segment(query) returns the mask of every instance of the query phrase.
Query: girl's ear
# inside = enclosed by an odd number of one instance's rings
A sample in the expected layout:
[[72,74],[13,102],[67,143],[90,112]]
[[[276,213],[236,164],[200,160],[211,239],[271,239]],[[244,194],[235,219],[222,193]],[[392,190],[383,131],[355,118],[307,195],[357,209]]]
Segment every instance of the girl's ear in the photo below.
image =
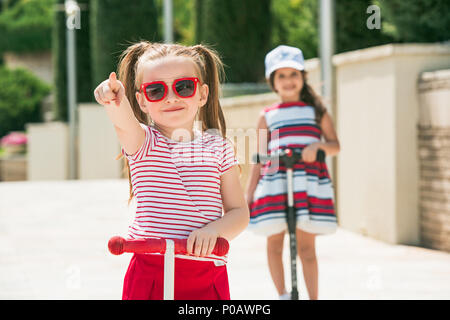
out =
[[199,87],[200,97],[200,107],[204,106],[206,103],[208,99],[209,92],[209,88],[207,84],[204,84]]
[[145,104],[145,99],[144,95],[137,91],[135,94],[136,95],[136,99],[139,105],[141,110],[145,113],[146,113]]

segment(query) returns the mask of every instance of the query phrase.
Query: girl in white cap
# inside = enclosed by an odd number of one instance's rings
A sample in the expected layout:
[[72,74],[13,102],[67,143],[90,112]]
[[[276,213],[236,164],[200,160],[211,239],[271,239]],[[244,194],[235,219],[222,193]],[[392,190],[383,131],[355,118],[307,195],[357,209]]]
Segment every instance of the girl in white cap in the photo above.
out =
[[[258,153],[274,154],[286,148],[302,148],[302,160],[294,165],[294,203],[297,220],[297,250],[302,263],[304,279],[310,299],[318,299],[318,267],[315,249],[315,235],[333,233],[338,225],[334,208],[334,192],[326,164],[316,161],[317,150],[322,149],[327,156],[337,155],[340,149],[339,143],[332,120],[320,98],[307,83],[303,54],[300,49],[288,46],[279,46],[268,53],[265,59],[266,77],[271,87],[278,95],[281,101],[262,110],[258,120]],[[286,180],[286,168],[281,162],[274,172],[269,163],[264,165],[256,164],[252,167],[247,188],[246,195],[251,214],[249,228],[259,234],[267,236],[267,249],[269,269],[280,299],[289,299],[290,295],[286,292],[282,256],[284,236],[287,227],[285,214],[287,193]]]

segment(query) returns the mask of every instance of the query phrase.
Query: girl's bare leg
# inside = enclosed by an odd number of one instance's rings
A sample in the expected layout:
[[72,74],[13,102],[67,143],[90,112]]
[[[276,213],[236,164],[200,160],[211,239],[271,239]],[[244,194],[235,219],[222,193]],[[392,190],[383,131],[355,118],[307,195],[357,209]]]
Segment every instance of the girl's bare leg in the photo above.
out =
[[286,294],[284,271],[282,259],[283,246],[284,240],[284,236],[285,232],[284,232],[267,237],[267,253],[269,269],[271,276],[277,291],[279,295]]
[[310,300],[318,300],[318,265],[316,256],[315,241],[316,234],[308,233],[297,228],[297,244],[298,254],[302,263],[303,271],[305,282]]

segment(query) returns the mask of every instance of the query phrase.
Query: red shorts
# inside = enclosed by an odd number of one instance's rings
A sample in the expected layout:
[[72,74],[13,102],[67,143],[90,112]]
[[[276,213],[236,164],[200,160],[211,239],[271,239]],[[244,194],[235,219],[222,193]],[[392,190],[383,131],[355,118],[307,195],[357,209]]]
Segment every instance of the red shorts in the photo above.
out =
[[[206,261],[198,261],[179,258],[175,258],[175,280],[174,296],[175,300],[230,300],[228,278],[226,266],[215,266],[214,262]],[[125,276],[122,299],[125,300],[163,300],[163,287],[164,255],[142,254],[134,254],[131,260]]]

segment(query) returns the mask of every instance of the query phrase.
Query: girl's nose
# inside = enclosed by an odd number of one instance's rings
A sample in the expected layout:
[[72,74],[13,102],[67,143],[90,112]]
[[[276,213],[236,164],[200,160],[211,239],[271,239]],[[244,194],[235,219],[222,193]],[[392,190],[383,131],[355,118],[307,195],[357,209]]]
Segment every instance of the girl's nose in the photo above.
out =
[[173,90],[171,86],[170,88],[169,86],[167,94],[166,99],[165,98],[166,103],[170,103],[174,101],[178,101],[179,99],[179,98]]

